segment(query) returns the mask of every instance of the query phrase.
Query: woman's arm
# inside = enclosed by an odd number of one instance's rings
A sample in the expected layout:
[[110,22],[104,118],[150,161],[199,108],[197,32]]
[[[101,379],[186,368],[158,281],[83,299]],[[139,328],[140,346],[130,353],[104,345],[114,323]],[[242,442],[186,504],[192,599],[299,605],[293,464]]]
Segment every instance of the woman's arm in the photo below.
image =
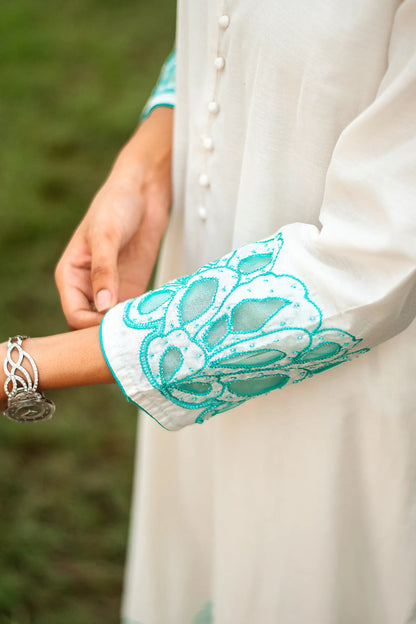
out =
[[173,122],[173,110],[175,99],[176,56],[174,49],[164,64],[155,88],[142,113],[142,123],[119,154],[106,181],[95,197],[85,216],[77,228],[57,266],[55,276],[64,314],[71,329],[79,329],[100,324],[102,313],[117,302],[143,293],[147,288],[157,257],[162,237],[166,228],[171,200],[171,165]]
[[[119,154],[106,181],[97,194],[85,216],[72,237],[57,267],[55,275],[64,313],[70,327],[77,331],[47,337],[26,339],[22,347],[33,357],[38,368],[40,390],[115,382],[100,348],[99,326],[103,311],[118,301],[143,293],[146,289],[156,260],[161,240],[167,223],[171,197],[171,162],[176,59],[174,50],[165,63],[156,86],[142,114],[142,123]],[[7,352],[7,341],[0,344],[0,409],[4,409],[7,403],[4,385],[6,377],[2,366]]]

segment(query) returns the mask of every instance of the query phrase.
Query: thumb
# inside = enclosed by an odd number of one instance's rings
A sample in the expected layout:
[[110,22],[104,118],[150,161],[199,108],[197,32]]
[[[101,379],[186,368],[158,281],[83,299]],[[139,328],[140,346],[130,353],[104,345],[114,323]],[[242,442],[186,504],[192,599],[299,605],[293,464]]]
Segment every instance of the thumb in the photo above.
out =
[[118,298],[118,268],[117,264],[120,244],[114,232],[97,232],[91,238],[91,281],[94,300],[94,304],[98,312],[104,312],[116,303]]

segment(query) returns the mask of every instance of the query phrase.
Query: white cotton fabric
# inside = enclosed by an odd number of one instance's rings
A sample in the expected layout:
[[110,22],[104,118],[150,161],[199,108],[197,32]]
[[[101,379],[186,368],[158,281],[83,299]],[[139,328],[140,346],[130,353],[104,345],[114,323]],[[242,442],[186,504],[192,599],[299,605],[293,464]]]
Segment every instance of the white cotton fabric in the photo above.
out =
[[[369,353],[308,380],[251,400],[204,423],[168,433],[145,414],[140,419],[138,461],[123,612],[129,622],[144,624],[253,624],[316,624],[411,624],[416,622],[416,422],[413,381],[416,373],[415,337],[416,179],[416,1],[381,0],[264,2],[181,0],[178,9],[173,209],[158,274],[159,284],[191,272],[231,250],[281,231],[285,239],[285,271],[303,281],[328,320],[373,347]],[[126,335],[119,307],[103,324],[103,347],[117,377],[134,400],[139,398],[140,363],[136,346]],[[214,99],[220,108],[217,115],[209,114],[207,104]],[[225,31],[217,23],[223,13],[231,18]],[[203,149],[204,136],[213,137],[213,151]],[[224,70],[215,70],[214,59],[224,57]],[[207,175],[209,187],[198,184],[201,173]],[[203,205],[206,221],[199,216]]]

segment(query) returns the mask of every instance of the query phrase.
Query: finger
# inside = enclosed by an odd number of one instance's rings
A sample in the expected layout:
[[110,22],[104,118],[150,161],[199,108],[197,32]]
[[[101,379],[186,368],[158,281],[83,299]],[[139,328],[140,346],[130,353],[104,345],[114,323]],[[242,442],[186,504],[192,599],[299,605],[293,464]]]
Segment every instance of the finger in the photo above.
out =
[[120,244],[119,237],[115,231],[104,231],[96,229],[91,235],[90,241],[91,253],[91,281],[94,304],[98,312],[103,312],[112,306],[117,302],[119,277],[117,263]]
[[93,311],[81,310],[77,310],[73,312],[67,320],[68,328],[72,330],[84,329],[95,326],[100,325],[104,315]]
[[61,303],[64,314],[70,329],[81,329],[97,325],[101,322],[103,315],[93,308],[91,304],[92,294],[85,293],[75,285],[67,283],[64,288],[60,291]]
[[103,316],[91,307],[92,296],[92,290],[90,282],[90,268],[89,264],[86,260],[84,265],[80,264],[76,267],[62,258],[57,267],[55,273],[55,279],[60,297],[62,309],[68,324],[71,329],[79,329],[99,324]]

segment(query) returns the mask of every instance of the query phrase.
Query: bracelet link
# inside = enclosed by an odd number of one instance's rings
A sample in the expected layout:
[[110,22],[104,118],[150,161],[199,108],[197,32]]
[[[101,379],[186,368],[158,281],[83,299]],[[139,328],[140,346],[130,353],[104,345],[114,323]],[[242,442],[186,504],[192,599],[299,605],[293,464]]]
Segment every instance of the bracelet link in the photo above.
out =
[[[22,343],[28,336],[22,335],[18,335],[9,338],[7,352],[3,367],[6,376],[6,380],[4,386],[5,392],[8,398],[8,407],[3,411],[4,415],[10,419],[20,422],[33,422],[50,419],[53,415],[55,411],[55,404],[44,396],[42,393],[37,391],[39,378],[37,366],[32,356],[22,348]],[[31,373],[24,367],[24,360],[28,361],[31,368]]]

